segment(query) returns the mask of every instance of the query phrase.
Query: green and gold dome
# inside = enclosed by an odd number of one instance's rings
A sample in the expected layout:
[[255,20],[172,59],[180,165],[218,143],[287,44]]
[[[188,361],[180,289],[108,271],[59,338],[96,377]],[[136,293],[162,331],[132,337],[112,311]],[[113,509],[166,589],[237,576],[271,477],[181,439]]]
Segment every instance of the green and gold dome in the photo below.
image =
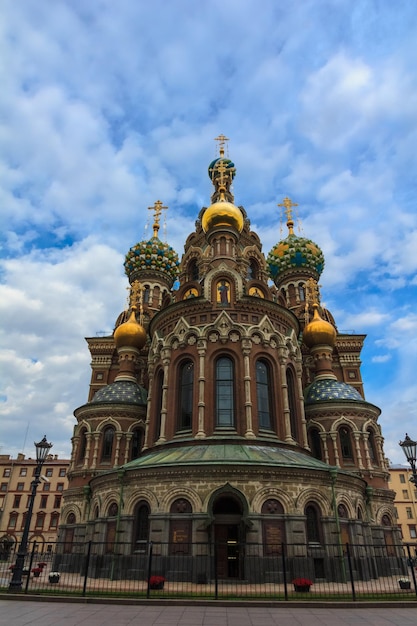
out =
[[171,287],[178,275],[179,267],[179,262],[178,255],[172,247],[158,239],[159,221],[160,214],[163,207],[162,202],[158,200],[152,208],[155,212],[155,217],[153,227],[154,230],[153,237],[146,241],[142,241],[131,247],[125,258],[124,266],[126,275],[128,276],[130,283],[139,278],[143,272],[159,272],[163,274]]
[[285,198],[281,206],[287,207],[288,220],[287,225],[289,233],[286,239],[282,240],[275,245],[268,254],[267,261],[271,277],[275,282],[280,279],[287,273],[296,269],[302,269],[309,270],[308,273],[317,280],[323,271],[325,262],[323,253],[316,243],[309,239],[296,236],[293,231],[294,223],[291,216],[290,208],[297,205],[292,204],[290,198]]

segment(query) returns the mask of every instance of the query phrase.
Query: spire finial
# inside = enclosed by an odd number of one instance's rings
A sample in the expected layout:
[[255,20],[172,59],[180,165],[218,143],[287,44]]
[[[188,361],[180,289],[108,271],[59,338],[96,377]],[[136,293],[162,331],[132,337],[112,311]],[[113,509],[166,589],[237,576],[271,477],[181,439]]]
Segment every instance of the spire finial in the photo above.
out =
[[168,206],[164,206],[162,202],[163,201],[157,200],[152,207],[148,207],[148,210],[154,211],[154,218],[153,231],[154,229],[153,236],[156,238],[160,227],[160,219],[162,211],[168,209]]
[[292,235],[294,234],[294,223],[292,213],[292,208],[298,206],[298,204],[293,202],[292,201],[289,197],[285,197],[281,203],[276,206],[281,207],[285,207],[285,211],[284,211],[287,217],[287,226],[289,230],[289,234]]
[[216,139],[214,140],[219,142],[219,151],[220,157],[223,157],[224,155],[224,146],[227,141],[229,141],[229,137],[228,139],[224,134],[220,134],[219,136],[215,138]]

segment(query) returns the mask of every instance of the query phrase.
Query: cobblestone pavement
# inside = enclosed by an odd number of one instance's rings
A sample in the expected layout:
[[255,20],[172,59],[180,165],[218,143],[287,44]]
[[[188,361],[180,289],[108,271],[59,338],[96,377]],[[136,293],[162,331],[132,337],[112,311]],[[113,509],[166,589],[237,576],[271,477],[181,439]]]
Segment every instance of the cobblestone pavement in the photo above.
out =
[[304,607],[285,606],[281,607],[265,606],[183,605],[104,604],[54,601],[54,602],[18,600],[0,600],[0,626],[126,626],[130,625],[141,626],[313,626],[404,626],[417,624],[417,604],[412,607],[361,607],[351,606],[343,608],[310,606]]

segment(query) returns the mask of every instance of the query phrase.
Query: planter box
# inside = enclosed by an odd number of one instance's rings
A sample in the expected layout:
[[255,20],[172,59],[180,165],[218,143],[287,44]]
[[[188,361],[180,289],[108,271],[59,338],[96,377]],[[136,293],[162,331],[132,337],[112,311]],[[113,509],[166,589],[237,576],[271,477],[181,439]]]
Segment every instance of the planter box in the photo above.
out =
[[411,588],[411,582],[399,582],[400,589],[402,589],[406,590]]

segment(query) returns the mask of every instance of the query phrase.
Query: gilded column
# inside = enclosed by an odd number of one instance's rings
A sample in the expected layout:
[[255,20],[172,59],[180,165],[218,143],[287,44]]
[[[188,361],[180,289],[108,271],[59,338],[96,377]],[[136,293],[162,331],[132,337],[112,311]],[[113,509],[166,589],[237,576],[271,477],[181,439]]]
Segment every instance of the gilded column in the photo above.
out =
[[197,349],[199,357],[198,386],[198,430],[195,438],[202,439],[206,437],[205,424],[205,360],[207,348],[207,343],[205,339],[204,340],[200,339],[197,345]]
[[244,357],[244,379],[245,401],[246,430],[245,435],[246,439],[255,439],[255,434],[253,430],[252,413],[251,386],[250,364],[251,340],[242,340],[242,350]]

